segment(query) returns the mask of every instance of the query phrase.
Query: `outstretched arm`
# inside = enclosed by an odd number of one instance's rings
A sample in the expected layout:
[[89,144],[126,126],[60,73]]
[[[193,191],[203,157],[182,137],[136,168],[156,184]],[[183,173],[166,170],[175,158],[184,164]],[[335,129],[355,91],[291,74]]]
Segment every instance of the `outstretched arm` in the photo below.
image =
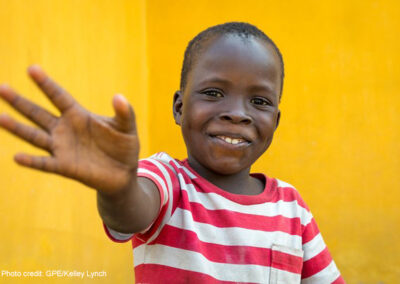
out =
[[28,73],[33,80],[60,112],[60,116],[55,115],[16,93],[13,89],[5,85],[0,86],[0,97],[28,119],[35,123],[38,127],[29,126],[17,121],[5,114],[0,114],[0,127],[35,146],[48,152],[50,156],[37,156],[21,153],[15,155],[15,161],[21,165],[42,171],[58,174],[79,181],[96,190],[98,195],[98,206],[99,212],[107,226],[121,232],[131,233],[141,231],[151,223],[158,213],[160,199],[157,188],[151,181],[137,177],[136,173],[138,165],[139,142],[136,130],[135,116],[132,108],[122,95],[117,95],[113,97],[114,117],[101,116],[90,112],[82,106],[66,91],[59,86],[38,66],[34,65],[28,69]]

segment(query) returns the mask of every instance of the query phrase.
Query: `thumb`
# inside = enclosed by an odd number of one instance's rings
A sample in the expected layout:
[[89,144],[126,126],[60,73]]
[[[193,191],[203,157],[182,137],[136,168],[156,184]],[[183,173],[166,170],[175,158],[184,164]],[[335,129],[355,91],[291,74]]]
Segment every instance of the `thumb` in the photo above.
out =
[[125,97],[121,94],[118,94],[113,97],[113,105],[115,113],[115,115],[114,120],[118,129],[125,132],[134,133],[136,132],[136,128],[135,115],[133,109]]

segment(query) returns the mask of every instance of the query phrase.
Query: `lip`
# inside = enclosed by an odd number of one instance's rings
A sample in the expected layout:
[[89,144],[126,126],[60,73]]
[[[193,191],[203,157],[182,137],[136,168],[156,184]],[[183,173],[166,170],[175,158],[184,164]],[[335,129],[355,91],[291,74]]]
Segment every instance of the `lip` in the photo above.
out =
[[220,139],[216,136],[222,136],[229,137],[235,139],[242,139],[246,141],[247,143],[251,143],[252,141],[252,140],[248,135],[240,133],[222,132],[211,132],[213,133],[206,133],[213,138]]
[[[210,134],[208,135],[213,142],[214,143],[222,147],[227,148],[233,150],[237,150],[242,149],[248,147],[251,143],[251,142],[241,135],[237,134]],[[239,139],[244,140],[244,141],[234,144],[228,142],[221,138],[221,136],[229,137],[235,139]]]

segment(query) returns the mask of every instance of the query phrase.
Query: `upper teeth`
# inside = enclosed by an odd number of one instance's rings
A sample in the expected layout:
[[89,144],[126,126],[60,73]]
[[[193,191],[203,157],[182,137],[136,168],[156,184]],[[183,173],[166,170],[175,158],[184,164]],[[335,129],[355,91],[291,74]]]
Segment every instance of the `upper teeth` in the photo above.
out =
[[223,136],[216,136],[219,138],[225,141],[226,142],[234,145],[240,143],[245,142],[245,140],[241,138],[234,138]]

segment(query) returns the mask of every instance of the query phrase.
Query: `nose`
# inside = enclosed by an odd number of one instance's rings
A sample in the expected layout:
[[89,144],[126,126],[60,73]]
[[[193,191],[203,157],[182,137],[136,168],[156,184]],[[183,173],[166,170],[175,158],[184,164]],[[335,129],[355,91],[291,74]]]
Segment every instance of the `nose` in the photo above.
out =
[[244,103],[240,102],[236,102],[226,105],[227,109],[219,114],[219,119],[237,124],[249,124],[253,121],[252,117],[248,115],[247,111],[244,105]]

